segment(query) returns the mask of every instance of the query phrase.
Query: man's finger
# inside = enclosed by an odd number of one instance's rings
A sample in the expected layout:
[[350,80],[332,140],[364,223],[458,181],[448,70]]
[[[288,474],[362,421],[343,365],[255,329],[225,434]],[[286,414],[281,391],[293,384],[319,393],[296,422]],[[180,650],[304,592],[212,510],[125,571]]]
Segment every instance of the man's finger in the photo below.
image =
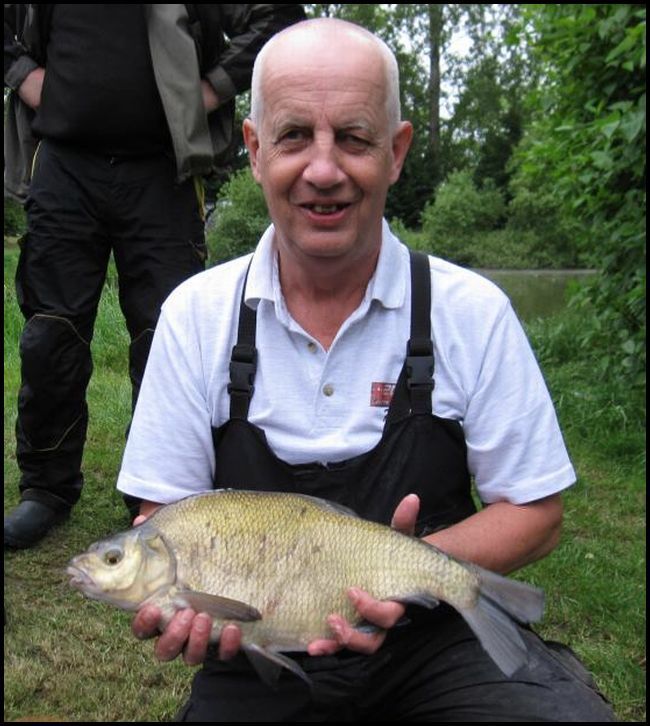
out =
[[307,651],[311,656],[322,656],[333,655],[341,649],[342,645],[337,640],[331,639],[320,639],[311,642],[308,646]]
[[369,655],[375,653],[382,644],[386,636],[386,631],[380,630],[370,633],[362,632],[353,627],[346,619],[338,615],[330,615],[327,620],[329,626],[334,634],[336,642],[341,646],[357,652]]
[[157,607],[152,605],[148,605],[139,610],[132,623],[132,631],[136,638],[141,639],[147,639],[159,634],[159,626],[162,615],[161,610]]
[[393,601],[378,601],[362,590],[352,588],[347,592],[350,598],[359,614],[370,623],[384,629],[393,627],[403,616],[406,608],[400,603]]
[[221,630],[219,642],[219,658],[222,660],[229,660],[234,657],[241,647],[241,631],[239,627],[233,624],[227,624]]
[[415,526],[420,506],[420,502],[419,497],[415,494],[409,494],[401,500],[394,513],[391,523],[392,528],[408,535],[413,535],[415,530]]
[[189,637],[192,626],[196,613],[190,609],[184,609],[177,612],[173,617],[157,641],[154,650],[156,657],[161,661],[170,661],[177,657],[183,650]]
[[183,652],[183,660],[187,665],[192,666],[201,664],[205,659],[212,627],[212,620],[208,614],[200,613],[193,619],[187,643]]

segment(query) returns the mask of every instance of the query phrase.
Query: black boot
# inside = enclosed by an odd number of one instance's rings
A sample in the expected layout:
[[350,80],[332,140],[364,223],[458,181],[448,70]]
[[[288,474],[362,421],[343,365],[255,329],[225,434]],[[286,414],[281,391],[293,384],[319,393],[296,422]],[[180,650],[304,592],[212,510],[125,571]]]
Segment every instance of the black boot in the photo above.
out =
[[23,500],[4,518],[4,547],[10,549],[24,549],[29,548],[36,544],[55,526],[69,517],[70,510],[62,508],[56,509],[36,500]]

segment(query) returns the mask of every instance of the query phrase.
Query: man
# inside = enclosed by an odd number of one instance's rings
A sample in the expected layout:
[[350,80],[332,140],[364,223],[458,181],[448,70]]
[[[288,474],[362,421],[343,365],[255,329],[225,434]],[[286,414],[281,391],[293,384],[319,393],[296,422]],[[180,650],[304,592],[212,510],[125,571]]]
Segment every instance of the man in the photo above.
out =
[[[30,548],[67,515],[80,496],[83,483],[81,464],[87,426],[86,390],[92,371],[90,349],[96,312],[112,250],[120,284],[120,302],[131,340],[129,360],[133,405],[136,401],[161,302],[178,283],[204,269],[205,251],[200,175],[211,173],[231,143],[235,95],[247,89],[255,56],[270,35],[305,16],[300,5],[123,4],[75,5],[5,5],[5,86],[12,89],[5,133],[5,193],[26,202],[28,233],[23,241],[17,275],[18,300],[26,322],[21,340],[22,382],[18,400],[17,441],[21,502],[5,520],[5,547]],[[41,140],[33,161],[35,140]]]
[[[253,172],[263,189],[273,223],[253,255],[210,270],[179,287],[164,305],[118,481],[120,490],[143,499],[142,519],[160,505],[215,486],[298,491],[337,500],[378,521],[404,529],[415,533],[453,555],[506,574],[549,553],[558,541],[563,511],[559,493],[575,480],[544,382],[518,321],[503,294],[484,279],[434,257],[415,257],[393,236],[382,218],[388,188],[398,179],[411,140],[412,126],[400,120],[397,66],[392,53],[369,32],[340,21],[321,20],[298,24],[274,37],[257,58],[253,76],[252,114],[243,127]],[[372,634],[357,631],[334,612],[328,620],[333,638],[310,643],[308,654],[295,654],[315,684],[311,690],[298,679],[283,675],[275,691],[261,682],[239,652],[240,632],[234,622],[222,628],[218,657],[207,649],[210,617],[187,609],[176,614],[157,641],[155,655],[166,661],[182,653],[187,664],[203,663],[180,721],[611,720],[611,710],[583,678],[583,669],[568,649],[557,656],[531,632],[521,630],[529,649],[529,663],[509,680],[496,668],[459,616],[442,606],[430,613],[409,612],[410,625],[394,627],[405,613],[400,603],[376,601],[354,588],[349,594],[361,616],[384,629]],[[138,638],[155,635],[161,618],[157,608],[143,607],[132,625]],[[486,507],[476,513],[470,494],[470,474]]]

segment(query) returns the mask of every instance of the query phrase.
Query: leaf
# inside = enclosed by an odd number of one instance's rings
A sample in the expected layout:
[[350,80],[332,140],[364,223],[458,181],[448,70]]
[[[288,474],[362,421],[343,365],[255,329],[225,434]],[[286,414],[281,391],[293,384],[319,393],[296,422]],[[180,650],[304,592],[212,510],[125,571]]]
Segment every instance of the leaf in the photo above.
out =
[[636,352],[636,345],[634,339],[629,339],[624,342],[622,346],[622,350],[627,354],[632,355]]
[[600,169],[607,171],[611,170],[614,164],[612,159],[610,155],[606,152],[602,151],[595,151],[590,154],[595,166]]
[[619,127],[621,122],[619,114],[615,113],[616,114],[612,114],[601,122],[601,130],[604,135],[609,139],[613,136]]
[[605,61],[607,65],[610,65],[614,59],[633,48],[636,43],[636,38],[634,34],[628,33],[622,42],[613,50],[609,53]]
[[645,109],[644,109],[627,115],[621,124],[621,131],[626,141],[629,143],[635,140],[645,125],[646,116]]

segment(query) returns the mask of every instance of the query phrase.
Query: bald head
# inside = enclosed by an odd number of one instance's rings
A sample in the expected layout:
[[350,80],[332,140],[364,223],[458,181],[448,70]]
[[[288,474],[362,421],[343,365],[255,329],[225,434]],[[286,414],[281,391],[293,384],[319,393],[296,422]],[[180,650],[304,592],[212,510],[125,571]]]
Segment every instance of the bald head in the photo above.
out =
[[401,116],[399,94],[399,74],[397,62],[392,52],[383,41],[365,29],[349,22],[331,18],[320,18],[295,24],[275,35],[268,41],[258,55],[253,69],[251,103],[251,119],[258,126],[261,122],[264,105],[266,67],[277,57],[290,58],[294,69],[300,69],[304,64],[318,62],[329,55],[341,56],[347,52],[354,53],[362,53],[366,56],[376,55],[384,70],[386,111],[391,132],[399,124]]

